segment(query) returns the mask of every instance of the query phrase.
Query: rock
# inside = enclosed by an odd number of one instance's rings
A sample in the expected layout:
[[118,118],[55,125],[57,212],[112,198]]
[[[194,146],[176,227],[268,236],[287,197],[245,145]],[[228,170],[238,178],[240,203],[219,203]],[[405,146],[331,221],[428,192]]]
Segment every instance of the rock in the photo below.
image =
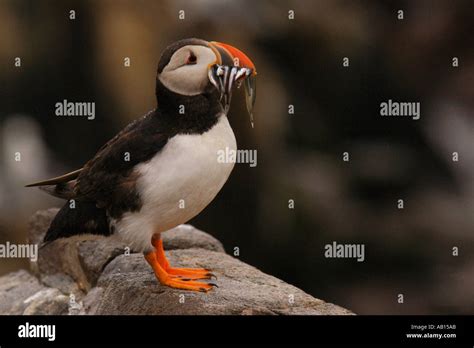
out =
[[89,301],[95,309],[88,314],[162,314],[166,315],[183,314],[253,314],[351,314],[347,310],[312,297],[301,290],[238,260],[226,254],[194,248],[167,252],[170,262],[175,266],[211,268],[218,279],[213,281],[220,286],[207,293],[189,292],[173,289],[159,284],[150,268],[141,255],[133,254],[128,256],[122,255],[115,258],[105,269],[98,281],[97,286],[102,289],[101,296],[94,295],[94,299]]
[[43,285],[31,274],[24,270],[16,271],[0,278],[0,314],[31,314],[66,314],[68,306],[68,298],[57,289],[49,288]]
[[62,273],[56,273],[54,274],[42,274],[38,275],[39,280],[46,286],[56,288],[62,292],[66,294],[76,294],[81,293],[81,289],[82,287],[80,282],[76,282],[73,278],[66,274]]
[[49,208],[51,209],[38,211],[30,217],[29,224],[28,243],[35,244],[41,244],[42,241],[46,232],[49,227],[51,222],[56,215],[60,208]]
[[68,238],[63,238],[47,244],[40,248],[37,263],[32,262],[32,270],[39,278],[44,283],[49,286],[57,288],[64,292],[70,293],[80,291],[87,292],[92,288],[104,266],[112,259],[119,254],[124,253],[124,246],[113,239],[102,236],[90,235],[79,235]]
[[[85,293],[93,287],[105,266],[115,257],[126,252],[126,245],[122,243],[113,237],[106,237],[98,235],[79,235],[68,238],[59,239],[40,248],[39,256],[37,262],[30,262],[31,269],[41,280],[45,285],[57,288],[66,293]],[[215,251],[225,252],[221,243],[213,237],[189,225],[181,225],[162,234],[163,243],[166,250],[191,248],[195,247]],[[30,228],[28,236],[29,243],[41,243],[52,220],[60,209],[54,208],[43,211],[39,211],[32,216],[29,223]]]
[[[315,298],[299,289],[261,271],[225,253],[222,244],[211,236],[188,225],[183,225],[162,234],[167,255],[173,266],[210,268],[216,276],[218,287],[207,293],[192,292],[175,289],[160,285],[142,254],[126,253],[126,246],[112,237],[81,235],[57,240],[41,248],[37,262],[30,265],[33,275],[24,270],[12,273],[0,278],[0,314],[137,314],[236,314],[240,315],[311,314],[354,314],[347,310]],[[35,214],[31,219],[29,241],[40,242],[57,210],[50,209]]]
[[46,288],[39,291],[22,302],[28,306],[24,310],[23,314],[27,315],[48,314],[66,314],[68,310],[69,304],[69,298],[63,294],[57,289],[50,288]]
[[115,241],[114,239],[94,236],[96,238],[89,240],[84,240],[77,245],[78,254],[81,265],[84,271],[89,284],[94,285],[102,272],[105,266],[118,255],[124,254],[126,245]]

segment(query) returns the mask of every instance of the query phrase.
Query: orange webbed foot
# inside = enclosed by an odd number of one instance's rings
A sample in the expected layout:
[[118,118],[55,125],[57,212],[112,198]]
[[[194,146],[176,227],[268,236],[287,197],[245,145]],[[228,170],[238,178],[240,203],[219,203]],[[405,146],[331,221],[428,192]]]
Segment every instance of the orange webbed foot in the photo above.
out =
[[150,265],[152,267],[157,278],[161,284],[174,288],[194,291],[207,292],[218,285],[215,284],[195,281],[201,279],[209,279],[215,276],[208,269],[192,268],[175,268],[171,267],[165,255],[161,239],[157,241],[155,238],[152,242],[156,250],[149,253],[145,254],[145,258]]
[[165,269],[168,274],[173,276],[180,277],[188,279],[196,280],[197,279],[207,279],[216,278],[214,274],[210,272],[211,271],[207,269],[191,268],[177,268],[169,267]]
[[213,287],[217,287],[217,285],[212,283],[207,283],[190,280],[183,279],[179,278],[174,278],[170,277],[161,284],[174,288],[202,292],[206,292],[210,291]]

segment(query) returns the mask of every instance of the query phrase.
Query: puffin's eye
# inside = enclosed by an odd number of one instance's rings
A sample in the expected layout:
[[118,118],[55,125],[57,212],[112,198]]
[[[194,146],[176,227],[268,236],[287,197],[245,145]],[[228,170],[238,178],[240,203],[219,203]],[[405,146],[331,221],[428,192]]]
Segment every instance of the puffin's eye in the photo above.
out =
[[186,65],[193,65],[197,63],[197,58],[194,54],[194,53],[191,52],[186,61]]

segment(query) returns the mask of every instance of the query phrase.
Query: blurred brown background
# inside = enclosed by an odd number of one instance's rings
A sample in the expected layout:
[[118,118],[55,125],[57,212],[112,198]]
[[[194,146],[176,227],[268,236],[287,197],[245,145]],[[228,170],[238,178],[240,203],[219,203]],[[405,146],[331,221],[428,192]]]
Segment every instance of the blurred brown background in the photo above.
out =
[[[156,66],[161,52],[169,43],[189,36],[229,43],[247,52],[258,68],[258,93],[255,114],[256,128],[251,130],[241,91],[233,100],[230,118],[240,149],[258,149],[258,167],[239,164],[214,202],[191,223],[221,239],[229,253],[239,246],[240,259],[324,299],[346,307],[360,314],[437,314],[474,313],[474,51],[472,41],[474,30],[474,1],[245,1],[207,0],[171,1],[0,1],[0,242],[24,242],[28,217],[37,210],[63,204],[36,189],[22,188],[27,183],[81,167],[99,147],[129,122],[155,107],[154,87]],[[421,103],[421,119],[380,117],[379,104],[388,99]],[[366,259],[362,264],[350,259],[324,259],[325,243],[365,243]],[[77,117],[56,118],[54,104],[63,100],[96,102],[96,120]],[[25,266],[24,261],[0,259],[0,274]],[[350,152],[350,162],[342,162],[342,152]],[[123,67],[124,57],[131,57],[131,67]],[[397,304],[397,294],[404,294],[405,304]],[[403,210],[396,209],[399,198],[406,202]],[[13,160],[16,151],[22,152],[22,162]],[[295,210],[288,209],[288,199],[295,199]],[[14,66],[15,56],[22,59],[21,69]],[[350,67],[342,67],[343,57],[350,58]],[[69,20],[69,10],[76,10],[76,20]],[[295,20],[288,20],[288,10],[295,10]],[[459,67],[452,67],[452,57],[459,57]],[[295,115],[288,115],[288,104],[295,106]],[[459,162],[452,162],[452,152],[459,152]],[[459,246],[459,257],[452,256],[452,247]],[[178,11],[185,10],[185,20],[179,20]],[[404,20],[397,19],[399,9],[404,10]]]

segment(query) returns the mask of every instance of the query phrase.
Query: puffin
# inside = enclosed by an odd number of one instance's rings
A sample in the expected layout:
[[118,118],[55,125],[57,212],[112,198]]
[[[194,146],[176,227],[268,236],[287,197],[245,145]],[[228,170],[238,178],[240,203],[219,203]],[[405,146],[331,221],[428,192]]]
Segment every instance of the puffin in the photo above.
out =
[[161,237],[162,233],[188,221],[197,215],[212,201],[228,179],[235,163],[218,162],[218,152],[227,149],[236,151],[237,147],[235,136],[227,118],[233,90],[244,84],[246,105],[253,128],[252,111],[256,96],[256,68],[250,58],[240,50],[228,44],[194,38],[189,38],[172,43],[162,53],[157,69],[155,93],[158,106],[142,117],[130,123],[102,147],[82,168],[54,178],[30,184],[25,187],[37,186],[51,195],[67,200],[51,223],[44,238],[43,245],[58,239],[80,234],[114,235],[135,252],[142,253],[161,284],[172,288],[195,291],[207,292],[217,285],[208,281],[214,276],[209,269],[171,267],[166,257]]

